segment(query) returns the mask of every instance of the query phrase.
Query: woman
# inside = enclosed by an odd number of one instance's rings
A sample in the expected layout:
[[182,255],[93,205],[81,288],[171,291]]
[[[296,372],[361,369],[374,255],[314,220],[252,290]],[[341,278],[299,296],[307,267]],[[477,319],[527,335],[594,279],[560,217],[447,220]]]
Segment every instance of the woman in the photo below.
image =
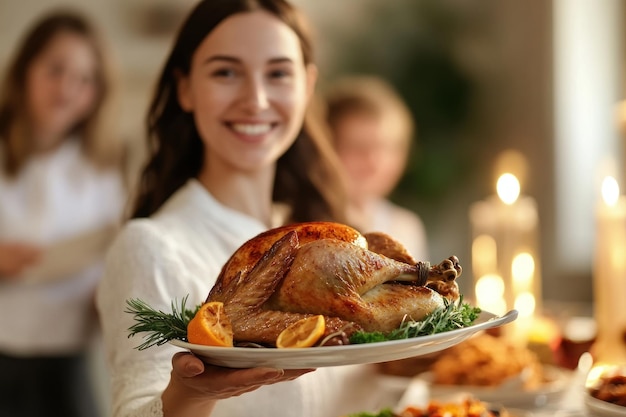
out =
[[125,313],[127,299],[139,298],[158,309],[169,310],[172,301],[189,295],[189,304],[202,304],[228,257],[245,241],[272,226],[287,222],[326,219],[342,220],[344,196],[330,145],[305,115],[317,78],[309,36],[298,12],[284,0],[205,0],[198,4],[183,24],[161,75],[148,116],[148,128],[152,157],[144,171],[134,216],[113,245],[107,261],[107,271],[97,294],[111,369],[114,416],[235,416],[240,415],[305,416],[330,415],[337,387],[331,370],[324,369],[278,386],[270,384],[292,380],[310,371],[263,368],[235,370],[206,365],[194,356],[166,345],[138,352],[135,348],[141,341],[128,338],[128,328],[133,324],[132,315]]
[[424,226],[419,216],[413,212],[389,201],[388,197],[400,179],[406,167],[409,150],[414,132],[414,123],[409,109],[397,92],[383,79],[373,76],[345,76],[330,86],[326,96],[327,118],[337,152],[347,175],[350,202],[348,209],[349,220],[364,232],[381,231],[393,236],[403,243],[412,255],[417,259],[428,259],[427,238]]
[[106,117],[111,91],[111,76],[101,40],[88,20],[75,12],[54,12],[43,17],[28,32],[8,68],[0,97],[0,270],[0,416],[97,416],[88,378],[86,356],[89,341],[97,324],[93,300],[95,288],[102,271],[102,262],[108,239],[121,219],[125,196],[121,172],[121,144],[116,141]]

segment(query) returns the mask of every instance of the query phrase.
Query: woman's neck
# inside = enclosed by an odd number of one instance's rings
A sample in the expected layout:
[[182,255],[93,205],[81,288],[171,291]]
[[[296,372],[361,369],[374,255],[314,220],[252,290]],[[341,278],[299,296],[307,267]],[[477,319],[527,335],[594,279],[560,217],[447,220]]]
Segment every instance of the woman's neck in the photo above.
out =
[[60,146],[66,139],[65,137],[49,132],[35,131],[33,136],[34,150],[37,153],[45,153],[54,150]]
[[272,195],[274,179],[274,168],[248,173],[233,169],[226,171],[223,167],[219,169],[203,169],[198,177],[200,182],[212,195],[216,199],[228,207],[257,219],[269,228],[272,224]]
[[373,222],[375,206],[379,200],[375,198],[361,198],[359,199],[353,199],[347,208],[348,216],[353,222],[363,228],[369,228]]

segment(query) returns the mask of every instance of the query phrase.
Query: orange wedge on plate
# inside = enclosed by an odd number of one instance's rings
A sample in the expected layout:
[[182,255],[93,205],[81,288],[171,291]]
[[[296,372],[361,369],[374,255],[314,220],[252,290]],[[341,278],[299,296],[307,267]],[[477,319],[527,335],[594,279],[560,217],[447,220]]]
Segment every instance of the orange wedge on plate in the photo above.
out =
[[187,330],[187,338],[190,343],[203,345],[229,347],[233,347],[233,332],[231,323],[225,312],[224,307],[222,302],[209,302],[202,305],[192,320],[188,323]]
[[317,315],[302,319],[294,323],[282,331],[277,338],[276,345],[279,348],[300,348],[313,346],[320,338],[324,334],[325,328],[325,320],[323,315]]

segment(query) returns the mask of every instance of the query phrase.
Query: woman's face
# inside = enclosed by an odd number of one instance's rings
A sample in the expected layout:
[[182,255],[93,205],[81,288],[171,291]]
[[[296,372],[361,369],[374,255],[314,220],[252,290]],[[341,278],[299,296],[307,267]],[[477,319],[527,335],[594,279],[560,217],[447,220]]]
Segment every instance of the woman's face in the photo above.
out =
[[36,145],[43,148],[54,145],[55,141],[63,139],[74,126],[86,117],[94,107],[97,95],[96,77],[97,61],[91,44],[84,38],[79,35],[69,32],[59,32],[50,41],[47,47],[33,60],[26,73],[26,96],[30,120],[34,128]]
[[292,144],[301,128],[306,107],[313,90],[316,76],[315,66],[304,64],[300,42],[295,32],[280,20],[266,12],[259,11],[233,15],[222,22],[207,36],[194,53],[189,74],[178,79],[178,96],[180,105],[186,111],[192,112],[197,129],[206,147],[205,164],[213,169],[217,167],[242,171],[255,171],[272,165]]

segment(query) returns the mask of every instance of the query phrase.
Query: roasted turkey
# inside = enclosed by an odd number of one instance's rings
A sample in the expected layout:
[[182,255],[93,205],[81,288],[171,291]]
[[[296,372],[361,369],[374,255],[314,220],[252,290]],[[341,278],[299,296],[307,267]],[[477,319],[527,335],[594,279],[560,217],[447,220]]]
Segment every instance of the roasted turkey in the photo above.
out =
[[280,332],[293,323],[308,316],[322,314],[326,319],[326,335],[337,334],[344,336],[335,338],[335,343],[346,343],[345,335],[358,330],[385,332],[397,328],[405,317],[419,320],[443,304],[443,298],[456,299],[459,294],[456,279],[462,273],[458,259],[453,256],[432,267],[426,262],[417,262],[402,245],[389,236],[381,233],[362,234],[348,226],[330,222],[311,222],[291,225],[269,230],[244,243],[231,257],[223,267],[215,285],[210,292],[207,301],[222,301],[232,324],[235,342],[249,342],[272,346]]

